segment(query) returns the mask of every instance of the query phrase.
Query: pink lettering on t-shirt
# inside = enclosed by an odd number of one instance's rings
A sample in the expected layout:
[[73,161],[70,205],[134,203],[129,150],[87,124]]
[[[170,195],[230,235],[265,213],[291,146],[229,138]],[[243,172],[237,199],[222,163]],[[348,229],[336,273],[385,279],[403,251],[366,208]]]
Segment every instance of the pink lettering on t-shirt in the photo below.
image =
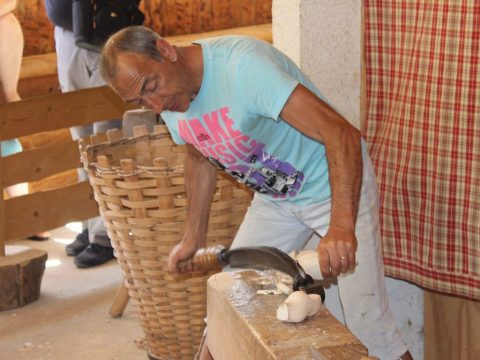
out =
[[179,120],[178,123],[178,129],[180,136],[184,141],[193,145],[198,145],[198,143],[194,135],[191,133],[189,125],[187,120]]
[[237,148],[241,150],[243,152],[247,154],[251,153],[254,149],[258,143],[254,140],[250,140],[250,138],[246,135],[242,135],[238,137],[237,137],[233,140]]
[[206,125],[210,131],[216,143],[217,142],[221,142],[223,138],[223,140],[227,140],[230,138],[229,136],[222,127],[219,122],[218,110],[216,110],[209,113],[201,115],[204,120]]
[[233,123],[234,123],[232,119],[228,116],[229,111],[229,107],[224,107],[220,109],[220,113],[229,134],[230,134],[231,138],[234,138],[242,134],[239,130],[234,130],[232,127]]
[[218,160],[223,164],[227,166],[230,165],[235,164],[236,160],[236,159],[233,155],[228,152],[227,147],[223,144],[217,144],[216,146],[215,144],[215,149],[218,154]]
[[238,160],[246,158],[253,151],[257,144],[257,142],[244,134],[239,130],[233,129],[234,121],[229,114],[230,111],[228,107],[221,108],[204,114],[199,118],[195,118],[179,121],[179,135],[187,142],[198,148],[204,156],[214,158],[227,166],[235,164]]

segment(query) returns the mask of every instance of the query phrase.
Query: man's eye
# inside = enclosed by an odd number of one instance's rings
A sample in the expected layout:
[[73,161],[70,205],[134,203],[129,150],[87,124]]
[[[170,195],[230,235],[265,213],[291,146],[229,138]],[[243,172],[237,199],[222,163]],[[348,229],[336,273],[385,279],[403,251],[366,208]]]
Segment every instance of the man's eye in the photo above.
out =
[[156,90],[157,86],[157,82],[155,81],[150,81],[146,84],[145,89],[145,91],[150,92],[152,92]]

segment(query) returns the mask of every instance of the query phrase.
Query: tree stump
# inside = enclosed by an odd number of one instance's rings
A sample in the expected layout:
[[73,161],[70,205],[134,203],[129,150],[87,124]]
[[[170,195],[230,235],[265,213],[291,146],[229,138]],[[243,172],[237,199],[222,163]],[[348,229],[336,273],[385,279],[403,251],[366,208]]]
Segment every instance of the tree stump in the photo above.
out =
[[17,308],[25,305],[37,300],[40,295],[40,289],[46,261],[48,256],[46,251],[31,248],[24,246],[6,246],[6,256],[0,258],[0,311]]

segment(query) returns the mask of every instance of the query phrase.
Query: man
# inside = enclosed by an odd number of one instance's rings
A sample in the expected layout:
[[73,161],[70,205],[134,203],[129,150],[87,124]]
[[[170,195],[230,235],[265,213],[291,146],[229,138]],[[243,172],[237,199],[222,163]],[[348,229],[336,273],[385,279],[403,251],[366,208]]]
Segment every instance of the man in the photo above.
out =
[[217,167],[258,191],[231,247],[258,245],[274,246],[286,251],[301,250],[314,231],[323,237],[317,248],[324,277],[337,276],[346,325],[368,348],[371,355],[386,359],[412,359],[399,336],[389,309],[383,282],[383,268],[378,229],[378,208],[374,174],[359,132],[323,101],[320,92],[291,60],[267,43],[249,38],[235,36],[201,40],[190,46],[176,48],[145,27],[132,27],[120,31],[108,40],[103,50],[100,66],[104,79],[126,101],[145,106],[162,115],[176,143],[187,144],[185,175],[189,207],[184,238],[172,251],[169,258],[169,271],[177,271],[177,262],[191,257],[198,248],[205,245],[210,201],[214,192]]
[[[45,4],[48,17],[55,26],[55,40],[57,59],[58,76],[62,92],[66,92],[105,85],[105,83],[101,77],[98,69],[99,53],[85,49],[80,48],[76,46],[73,31],[72,6],[73,0],[46,0]],[[67,255],[74,256],[74,263],[79,268],[87,268],[100,265],[114,258],[113,251],[107,233],[106,228],[100,216],[99,216],[82,223],[82,231],[71,244],[67,245],[65,249]],[[107,120],[90,125],[71,127],[72,138],[76,140],[97,133],[105,132],[111,128],[121,128],[121,120]],[[87,174],[83,169],[79,169],[79,180],[87,180]]]

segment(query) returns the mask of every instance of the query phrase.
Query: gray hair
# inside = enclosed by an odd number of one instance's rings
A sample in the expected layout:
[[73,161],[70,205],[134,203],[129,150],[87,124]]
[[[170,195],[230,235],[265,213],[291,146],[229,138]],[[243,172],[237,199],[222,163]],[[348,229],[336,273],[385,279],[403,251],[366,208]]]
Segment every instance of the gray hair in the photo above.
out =
[[163,62],[164,60],[157,48],[156,43],[160,36],[152,30],[143,26],[130,26],[119,31],[110,37],[103,48],[101,53],[100,64],[100,72],[103,78],[107,83],[111,83],[115,79],[117,68],[117,55],[123,52],[128,52],[143,55],[158,61]]

